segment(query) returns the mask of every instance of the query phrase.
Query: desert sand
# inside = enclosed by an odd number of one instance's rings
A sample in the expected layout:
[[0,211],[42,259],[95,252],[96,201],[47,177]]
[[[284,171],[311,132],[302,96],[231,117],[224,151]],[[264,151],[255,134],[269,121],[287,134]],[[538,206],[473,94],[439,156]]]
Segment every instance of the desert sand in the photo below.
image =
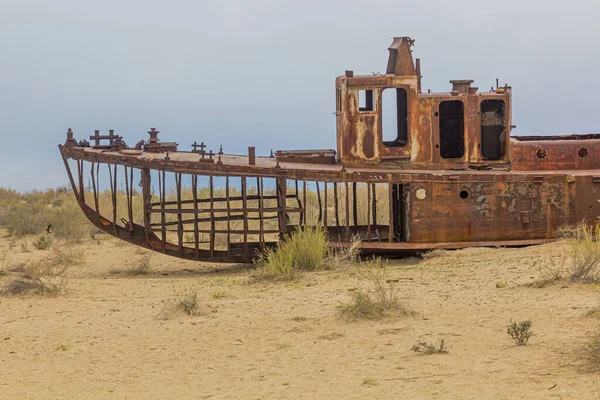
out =
[[[7,399],[488,399],[600,399],[600,377],[586,370],[579,355],[588,335],[598,331],[600,320],[585,315],[599,304],[599,286],[562,282],[539,288],[524,286],[540,279],[539,267],[549,255],[567,251],[565,242],[525,248],[475,248],[448,252],[431,259],[413,257],[388,261],[389,278],[396,282],[402,304],[415,313],[409,316],[390,315],[380,320],[341,321],[335,306],[349,299],[348,289],[370,287],[351,269],[307,273],[292,282],[249,282],[250,266],[188,262],[156,254],[151,256],[149,273],[137,276],[114,272],[134,267],[145,251],[106,237],[76,246],[84,252],[83,264],[69,268],[66,292],[53,296],[0,296],[0,398]],[[506,325],[512,320],[532,319],[534,335],[527,346],[517,347],[506,333]],[[200,313],[191,317],[182,312],[166,312],[177,293],[197,291]],[[410,350],[419,339],[436,343],[444,338],[449,354],[423,355]],[[49,258],[51,250],[24,252],[14,249],[10,253],[11,265]],[[9,238],[0,237],[0,252],[8,248]],[[2,285],[15,274],[0,277]]]

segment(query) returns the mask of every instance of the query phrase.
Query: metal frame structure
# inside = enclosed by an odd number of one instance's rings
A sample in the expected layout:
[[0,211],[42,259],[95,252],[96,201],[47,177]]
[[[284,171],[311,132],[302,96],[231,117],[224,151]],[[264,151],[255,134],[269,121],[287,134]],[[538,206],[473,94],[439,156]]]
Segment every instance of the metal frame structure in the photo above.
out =
[[[476,246],[516,246],[543,243],[552,239],[557,228],[584,220],[596,221],[600,212],[600,135],[579,135],[544,137],[511,137],[511,88],[507,85],[481,93],[467,80],[452,81],[452,90],[447,93],[421,93],[420,59],[413,63],[411,38],[401,37],[392,41],[386,75],[355,76],[351,70],[336,79],[337,150],[279,151],[269,157],[257,157],[252,146],[246,156],[224,154],[222,148],[216,153],[205,151],[205,145],[194,143],[190,152],[178,150],[177,144],[160,142],[156,128],[149,131],[150,138],[130,149],[119,134],[100,135],[97,130],[90,140],[77,142],[69,129],[66,142],[59,147],[74,193],[83,211],[95,226],[117,237],[146,248],[187,259],[232,262],[250,262],[258,250],[273,245],[298,227],[322,225],[335,245],[348,245],[353,237],[360,236],[362,251],[376,253]],[[385,89],[395,94],[396,128],[394,140],[384,140],[383,109]],[[99,199],[109,192],[110,203],[103,208]],[[100,191],[100,183],[108,184],[108,191]],[[134,184],[139,179],[141,195]],[[140,197],[142,205],[134,207]]]

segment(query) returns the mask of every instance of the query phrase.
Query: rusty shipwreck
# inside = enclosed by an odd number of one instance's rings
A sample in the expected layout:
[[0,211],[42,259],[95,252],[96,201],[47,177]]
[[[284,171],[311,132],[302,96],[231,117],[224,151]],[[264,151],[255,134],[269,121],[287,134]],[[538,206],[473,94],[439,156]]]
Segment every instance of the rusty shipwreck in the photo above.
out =
[[[413,61],[411,38],[397,37],[390,46],[386,74],[359,76],[350,71],[335,79],[336,150],[277,151],[266,157],[257,157],[252,146],[246,156],[206,150],[204,144],[194,143],[188,152],[179,150],[177,143],[160,141],[156,129],[150,129],[149,138],[130,148],[119,134],[95,132],[89,140],[77,141],[70,129],[65,143],[59,147],[76,199],[89,220],[101,230],[134,244],[170,255],[194,260],[244,262],[252,260],[257,250],[272,245],[299,226],[324,226],[332,242],[343,246],[359,235],[363,252],[376,253],[475,246],[518,246],[549,242],[559,227],[597,219],[600,208],[600,135],[538,136],[511,137],[511,87],[507,85],[480,92],[469,80],[456,80],[448,93],[422,93],[419,58]],[[393,108],[393,119],[382,120],[383,108]]]

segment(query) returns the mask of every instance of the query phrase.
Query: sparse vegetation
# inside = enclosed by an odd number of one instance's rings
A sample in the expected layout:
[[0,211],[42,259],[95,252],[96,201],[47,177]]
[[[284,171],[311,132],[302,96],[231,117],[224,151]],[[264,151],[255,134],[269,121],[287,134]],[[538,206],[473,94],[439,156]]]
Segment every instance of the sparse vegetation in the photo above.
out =
[[439,344],[435,344],[424,341],[418,341],[411,349],[412,351],[426,355],[441,354],[447,354],[448,352],[447,348],[445,345],[445,340],[441,338]]
[[540,281],[529,284],[529,286],[543,287],[554,282],[565,279],[569,279],[573,281],[594,282],[600,282],[600,240],[600,222],[593,226],[583,223],[574,228],[561,228],[560,235],[567,238],[569,245],[569,251],[561,255],[549,258],[546,264],[542,266],[540,270],[542,277]]
[[582,354],[586,369],[587,369],[591,372],[596,372],[600,371],[600,333],[596,333],[590,337],[585,345],[584,345]]
[[515,342],[516,346],[525,346],[530,338],[534,334],[531,330],[532,325],[532,321],[530,320],[523,320],[519,322],[511,321],[507,327],[507,333]]
[[56,294],[64,290],[67,284],[66,273],[67,266],[60,265],[53,259],[37,262],[24,266],[24,272],[17,278],[9,280],[0,291],[1,294],[10,295],[23,295],[29,293],[40,294]]
[[325,259],[328,253],[328,243],[325,231],[320,227],[315,228],[299,228],[281,242],[280,242],[276,248],[269,248],[265,250],[255,262],[259,269],[258,278],[271,279],[294,279],[301,271],[311,271],[323,268]]
[[388,278],[388,274],[380,258],[375,258],[369,261],[361,263],[357,266],[359,276],[373,285],[370,291],[356,288],[349,291],[351,298],[350,302],[339,304],[338,309],[342,318],[348,320],[354,320],[364,318],[369,318],[373,319],[382,317],[387,312],[393,310],[405,313],[399,302],[397,295],[398,292],[392,281]]
[[47,250],[52,246],[53,240],[51,236],[46,234],[42,234],[37,237],[33,242],[33,247],[37,250]]
[[362,379],[362,385],[372,386],[377,384],[377,382],[375,378],[371,377],[367,377]]
[[175,308],[182,311],[188,315],[197,315],[199,308],[197,291],[193,290],[186,290],[182,292],[176,292]]
[[5,252],[0,260],[0,276],[5,274],[7,270],[8,266],[10,262],[10,258],[9,254],[10,250],[5,251]]
[[134,259],[131,263],[130,267],[125,269],[115,268],[110,270],[110,274],[114,275],[137,276],[146,275],[150,272],[151,267],[151,263],[152,253],[143,253],[138,259]]
[[217,299],[221,299],[229,297],[229,294],[225,292],[215,292],[213,293],[212,294],[212,299],[217,300]]

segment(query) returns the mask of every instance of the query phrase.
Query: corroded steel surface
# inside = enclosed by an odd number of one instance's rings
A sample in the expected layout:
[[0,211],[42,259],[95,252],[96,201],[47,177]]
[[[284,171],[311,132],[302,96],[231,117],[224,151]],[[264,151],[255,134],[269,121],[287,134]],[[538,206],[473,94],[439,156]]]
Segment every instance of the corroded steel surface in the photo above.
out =
[[[600,215],[600,135],[510,137],[512,118],[511,88],[507,85],[481,93],[471,80],[454,80],[448,93],[421,93],[420,59],[414,64],[412,54],[413,39],[396,37],[390,48],[386,75],[359,76],[350,71],[335,79],[337,150],[278,151],[269,157],[257,157],[252,146],[247,157],[206,150],[203,142],[192,144],[190,151],[179,150],[176,143],[162,143],[155,128],[148,132],[150,138],[130,149],[120,136],[111,131],[105,136],[96,131],[89,141],[76,141],[70,129],[65,143],[59,147],[75,194],[86,216],[99,228],[119,238],[159,252],[189,259],[221,261],[249,261],[260,251],[301,226],[324,226],[332,242],[343,247],[358,235],[364,252],[387,253],[398,251],[497,245],[516,246],[552,241],[558,227],[596,220]],[[387,135],[383,108],[393,102],[393,136]],[[101,205],[102,193],[110,195],[109,207]]]

